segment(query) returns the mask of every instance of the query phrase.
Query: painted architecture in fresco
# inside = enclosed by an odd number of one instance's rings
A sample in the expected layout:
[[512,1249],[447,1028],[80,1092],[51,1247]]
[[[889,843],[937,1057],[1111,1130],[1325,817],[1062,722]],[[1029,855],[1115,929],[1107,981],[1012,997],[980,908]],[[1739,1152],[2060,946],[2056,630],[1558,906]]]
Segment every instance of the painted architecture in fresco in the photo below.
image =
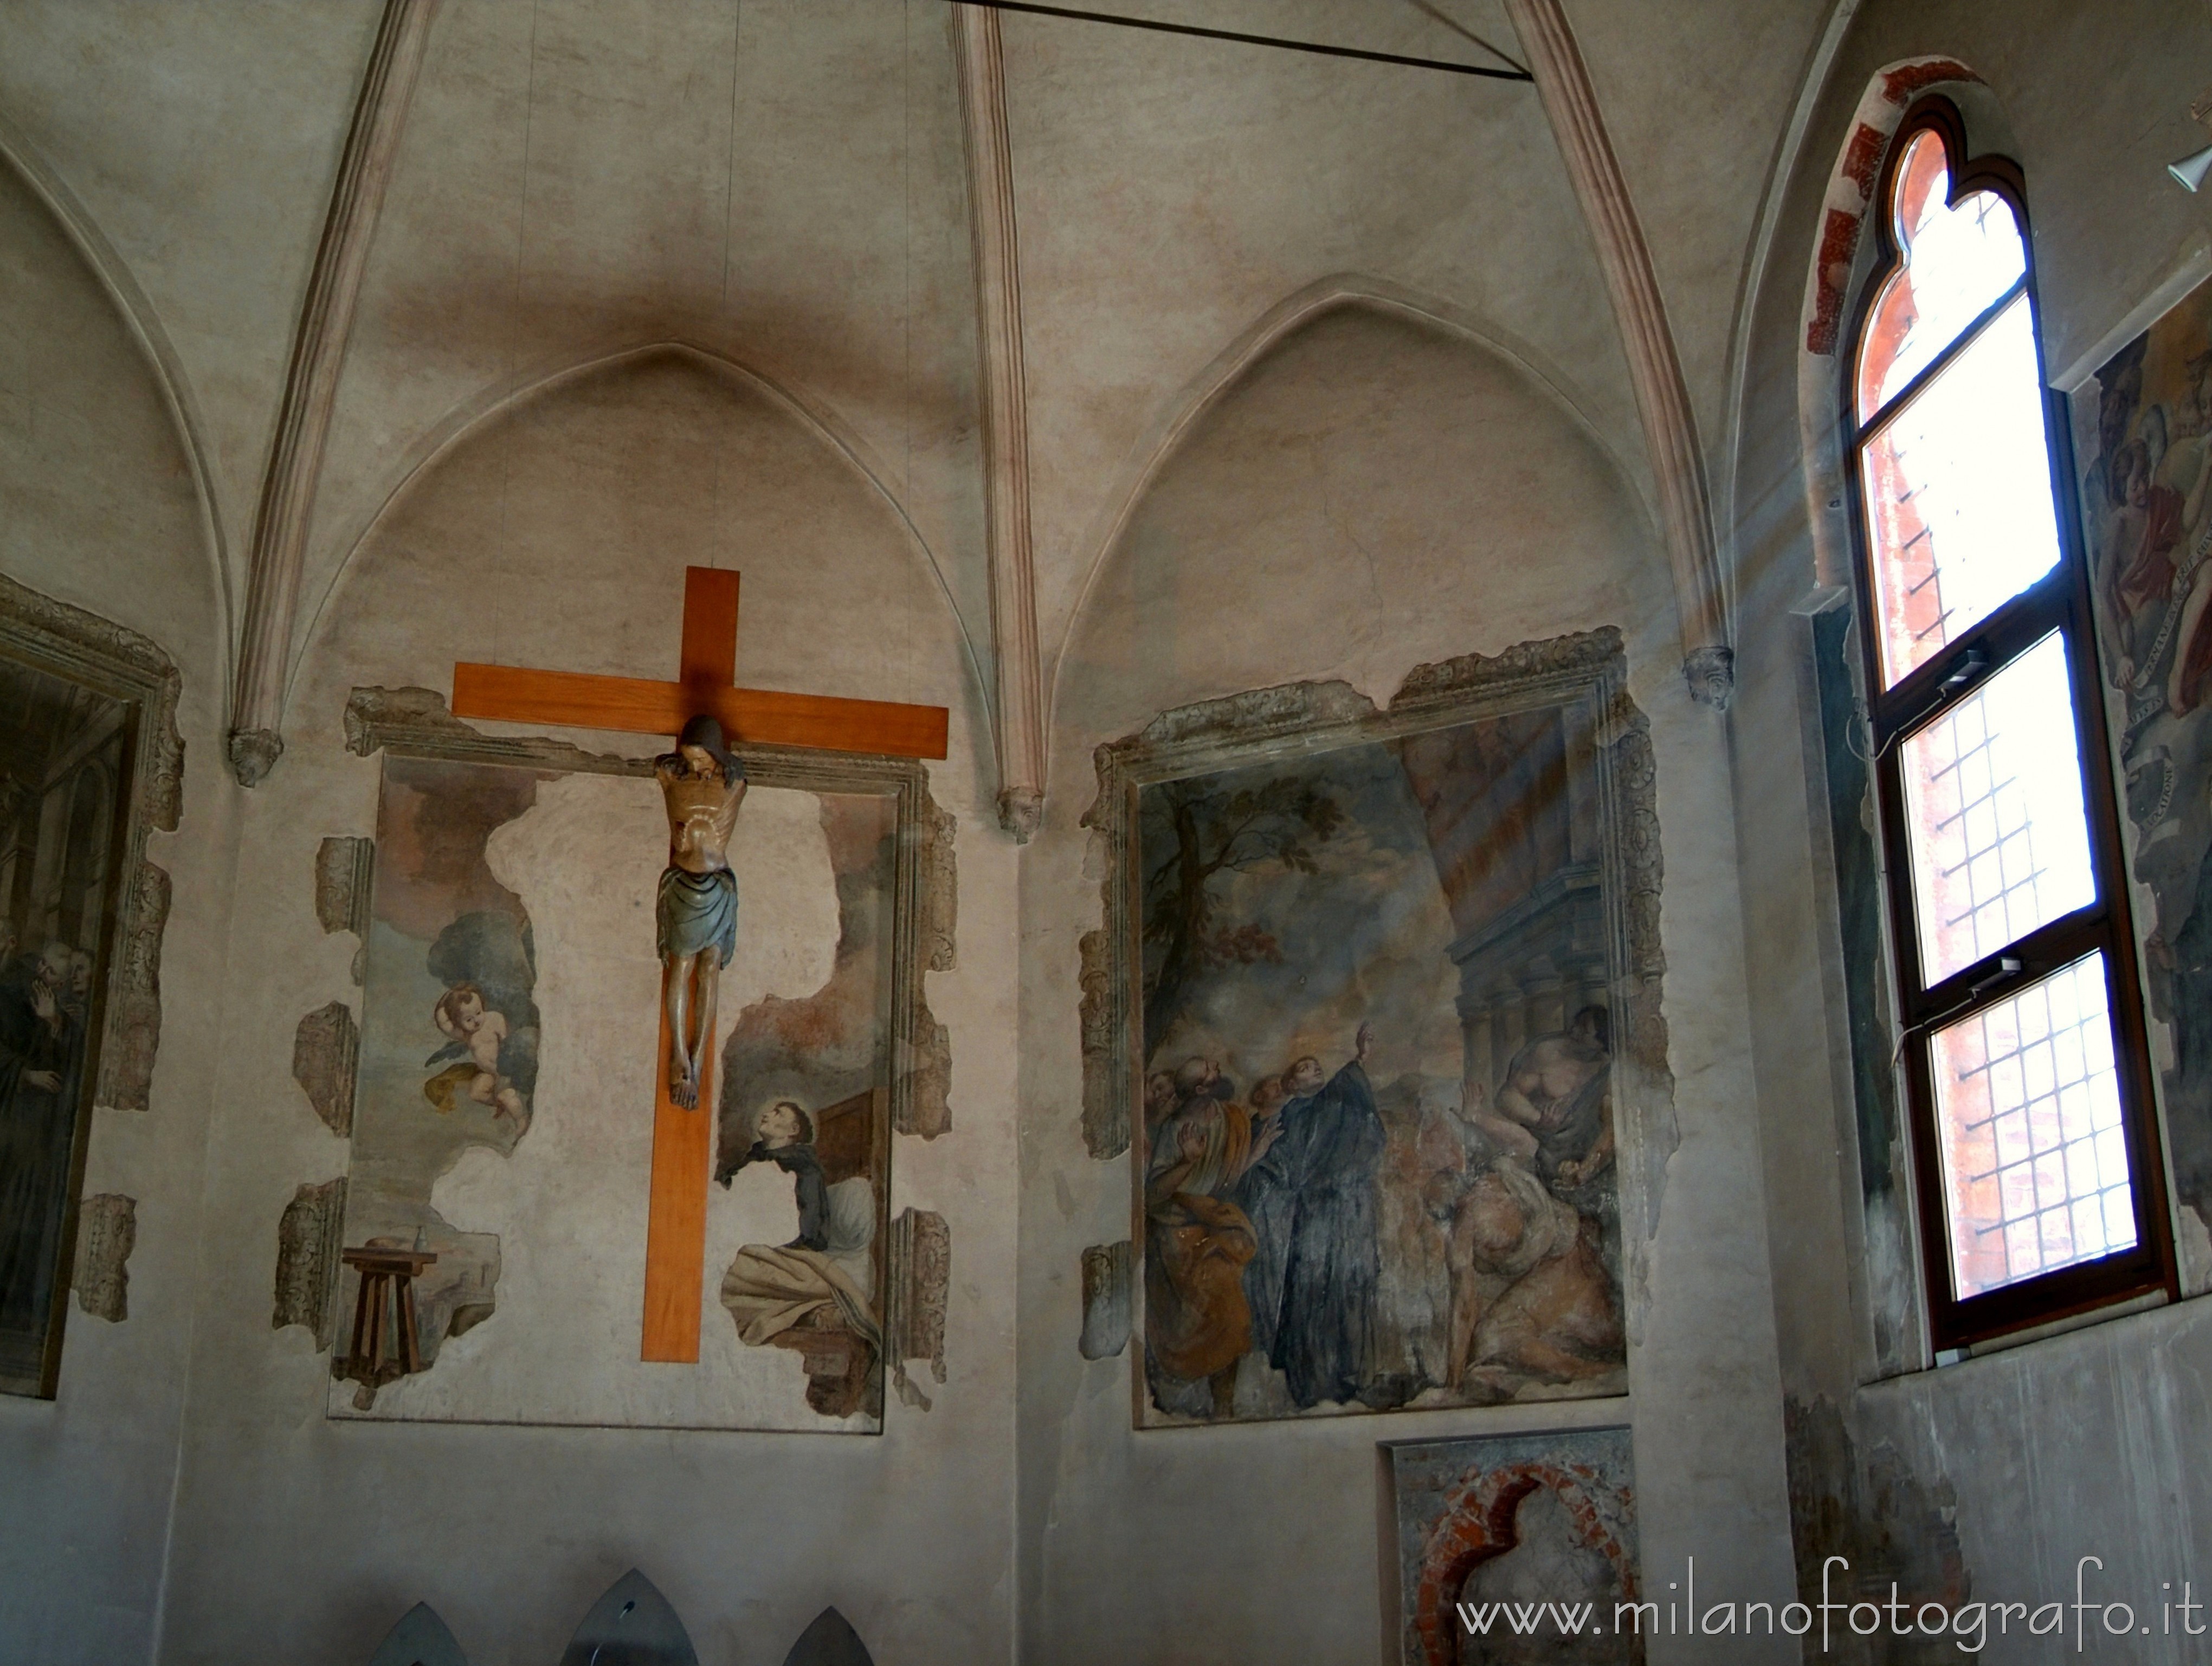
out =
[[[1384,1553],[1397,1578],[1400,1656],[1404,1666],[1458,1666],[1458,1663],[1590,1663],[1592,1666],[1636,1666],[1645,1658],[1640,1628],[1617,1624],[1617,1605],[1638,1603],[1632,1456],[1628,1429],[1607,1428],[1397,1444],[1389,1447],[1395,1544]],[[1519,1630],[1510,1616],[1526,1614],[1548,1604],[1537,1623]]]
[[[2076,394],[2076,451],[2110,723],[2118,739],[2132,875],[2149,893],[2150,907],[2137,913],[2151,1015],[2167,1030],[2168,1046],[2156,1049],[2178,1201],[2212,1224],[2212,285],[2202,286],[2109,361]],[[2212,1268],[2197,1267],[2191,1282],[2202,1285]]]
[[129,707],[91,690],[0,660],[0,1392],[49,1392],[51,1348],[70,1276],[64,1254],[81,1122],[88,1111],[97,1062],[93,1041],[113,914]]
[[1146,1390],[1149,1421],[1237,1419],[1618,1394],[1626,1384],[1609,968],[1595,759],[1585,707],[1554,706],[1143,786],[1138,808],[1145,1127],[1141,1137]]

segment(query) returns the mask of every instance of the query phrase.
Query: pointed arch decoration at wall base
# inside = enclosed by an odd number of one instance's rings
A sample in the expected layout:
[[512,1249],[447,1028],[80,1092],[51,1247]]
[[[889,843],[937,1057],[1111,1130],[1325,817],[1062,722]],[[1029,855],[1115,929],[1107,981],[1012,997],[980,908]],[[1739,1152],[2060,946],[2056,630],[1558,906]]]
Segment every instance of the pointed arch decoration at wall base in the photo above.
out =
[[356,302],[410,98],[439,0],[386,0],[345,146],[302,309],[250,548],[242,636],[236,668],[228,761],[240,785],[251,787],[265,777],[283,751],[283,714],[308,526]]
[[1650,257],[1583,57],[1559,0],[1504,0],[1505,11],[1520,38],[1568,174],[1592,235],[1614,311],[1656,485],[1662,525],[1676,593],[1689,693],[1698,702],[1725,710],[1733,690],[1733,669],[1710,494],[1685,380]]

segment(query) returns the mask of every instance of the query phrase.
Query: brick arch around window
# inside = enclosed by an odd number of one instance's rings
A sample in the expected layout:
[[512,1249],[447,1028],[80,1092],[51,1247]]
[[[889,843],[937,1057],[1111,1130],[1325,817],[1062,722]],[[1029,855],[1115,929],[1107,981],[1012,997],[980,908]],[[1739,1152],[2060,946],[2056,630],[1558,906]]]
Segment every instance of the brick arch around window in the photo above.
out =
[[[1852,1036],[1868,1293],[1884,1374],[1951,1348],[2110,1305],[2176,1294],[2171,1237],[2108,751],[2097,696],[2094,641],[2061,409],[2046,389],[2035,331],[2026,179],[2007,159],[1974,154],[1955,94],[1981,128],[2002,128],[1980,78],[1955,59],[1930,58],[1887,68],[1870,84],[1839,152],[1807,277],[1799,390],[1819,570],[1833,606],[1814,621]],[[1973,934],[1951,956],[1938,940],[1957,923],[1933,901],[1928,876],[1942,868],[1911,792],[1929,796],[1924,763],[1910,784],[1899,753],[1949,745],[1984,693],[2040,644],[2064,669],[2051,684],[2074,714],[2092,899],[2074,898],[2016,930],[2001,921],[1995,951]],[[2133,1227],[2076,1239],[2051,1254],[1974,1258],[1975,1233],[2012,1232],[2048,1201],[2002,1155],[1967,1159],[1962,1095],[1988,1089],[1941,1049],[1972,1025],[1985,1053],[2002,1004],[2052,989],[2090,964],[2095,956],[2114,1061],[2099,1090],[2121,1107],[2128,1179],[2120,1184]],[[2024,429],[2040,419],[2037,477],[2050,492],[2057,556],[1984,609],[1937,629],[1925,648],[1898,611],[1917,504],[1880,469],[1910,416],[1926,428],[1934,401],[1911,410],[2009,317]],[[2009,289],[1948,331],[1903,380],[1881,381],[1871,406],[1862,408],[1861,356],[1893,353],[1921,308],[1881,313],[1876,300],[1903,265],[1889,208],[1900,164],[1923,134],[1940,139],[1948,179],[1945,210],[1986,191],[2017,220],[2023,263]],[[1929,459],[1993,454],[1978,441],[1946,448],[1922,433],[1920,467],[1949,469],[1954,484],[1986,465]],[[1984,1107],[1972,1139],[2002,1153],[1996,1111]],[[2003,1183],[2007,1201],[1983,1222],[1967,1193],[1995,1198]],[[2028,453],[2014,446],[2008,465],[2024,470]]]

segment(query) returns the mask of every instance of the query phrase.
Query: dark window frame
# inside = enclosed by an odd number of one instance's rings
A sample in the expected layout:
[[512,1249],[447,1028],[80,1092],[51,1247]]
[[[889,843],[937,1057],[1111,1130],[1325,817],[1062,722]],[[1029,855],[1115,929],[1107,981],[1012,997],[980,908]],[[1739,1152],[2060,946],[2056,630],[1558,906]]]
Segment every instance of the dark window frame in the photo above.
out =
[[[2074,484],[2066,404],[2048,386],[2024,175],[2008,158],[1972,155],[1957,106],[1935,94],[1911,106],[1890,143],[1868,214],[1875,241],[1874,266],[1854,305],[1841,362],[1843,459],[1854,550],[1854,575],[1890,939],[1888,976],[1897,1010],[1928,1320],[1934,1347],[1945,1351],[2160,1292],[2179,1298],[2172,1237],[2113,775],[2102,707],[2088,570]],[[1962,1298],[1956,1293],[1931,1055],[1932,1032],[2007,1001],[2029,985],[2094,952],[2102,951],[2118,1081],[2136,1216],[2136,1247]],[[2051,571],[1884,690],[1878,577],[1868,520],[1862,457],[1871,438],[2024,291],[2036,348],[2059,560]],[[1929,986],[1923,982],[1902,772],[1902,742],[1948,714],[2019,655],[2057,631],[2065,643],[2097,898]],[[1905,155],[1923,133],[1936,134],[1950,169],[1949,206],[1982,190],[2002,198],[2014,213],[2027,252],[2025,274],[1905,386],[1863,420],[1857,409],[1861,355],[1876,299],[1903,261],[1893,228],[1893,192]],[[2012,975],[2000,970],[2006,957],[2021,963]]]

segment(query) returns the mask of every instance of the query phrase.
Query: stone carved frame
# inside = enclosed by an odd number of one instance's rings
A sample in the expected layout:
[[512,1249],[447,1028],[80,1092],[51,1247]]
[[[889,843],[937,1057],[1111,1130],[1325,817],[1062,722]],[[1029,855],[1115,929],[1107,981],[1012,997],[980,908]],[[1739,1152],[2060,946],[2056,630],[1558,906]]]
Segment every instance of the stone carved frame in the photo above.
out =
[[[1549,706],[1583,705],[1592,726],[1600,814],[1601,878],[1614,1019],[1615,1095],[1627,1330],[1633,1347],[1648,1304],[1644,1248],[1656,1227],[1666,1165],[1679,1142],[1662,999],[1665,962],[1658,924],[1662,866],[1650,721],[1628,694],[1622,633],[1611,626],[1414,667],[1389,705],[1381,708],[1343,682],[1301,683],[1255,690],[1164,712],[1140,733],[1097,748],[1097,795],[1083,818],[1103,856],[1103,927],[1084,936],[1082,952],[1083,1134],[1092,1158],[1132,1161],[1132,1249],[1143,1244],[1144,1147],[1131,1134],[1143,1125],[1139,792],[1155,782],[1417,733]],[[1131,1274],[1133,1409],[1139,1429],[1146,1424],[1141,1271]]]
[[[170,900],[169,876],[145,854],[150,832],[174,832],[180,820],[184,745],[176,726],[180,674],[165,651],[140,634],[0,576],[0,656],[116,700],[125,707],[124,776],[129,784],[116,850],[106,978],[95,993],[93,1027],[100,1038],[94,1092],[76,1119],[58,1266],[73,1266],[91,1110],[95,1107],[146,1110],[161,1025],[159,966]],[[40,1394],[52,1397],[58,1372],[70,1278],[58,1278]]]
[[[888,1374],[903,1385],[905,1359],[929,1358],[936,1382],[945,1382],[943,1319],[949,1287],[950,1234],[940,1217],[909,1210],[896,1224],[891,1216],[891,1134],[935,1136],[950,1128],[948,1034],[927,1008],[923,974],[954,966],[957,907],[953,818],[932,800],[926,768],[918,761],[749,744],[737,747],[753,786],[886,796],[895,799],[897,836],[894,873],[890,1113],[876,1155],[885,1183],[877,1201],[878,1241],[884,1243],[888,1302],[894,1322],[884,1362]],[[348,750],[365,758],[378,752],[450,762],[504,764],[555,773],[586,773],[653,779],[653,758],[586,751],[565,741],[488,734],[453,715],[441,694],[423,688],[354,689],[343,714]]]

